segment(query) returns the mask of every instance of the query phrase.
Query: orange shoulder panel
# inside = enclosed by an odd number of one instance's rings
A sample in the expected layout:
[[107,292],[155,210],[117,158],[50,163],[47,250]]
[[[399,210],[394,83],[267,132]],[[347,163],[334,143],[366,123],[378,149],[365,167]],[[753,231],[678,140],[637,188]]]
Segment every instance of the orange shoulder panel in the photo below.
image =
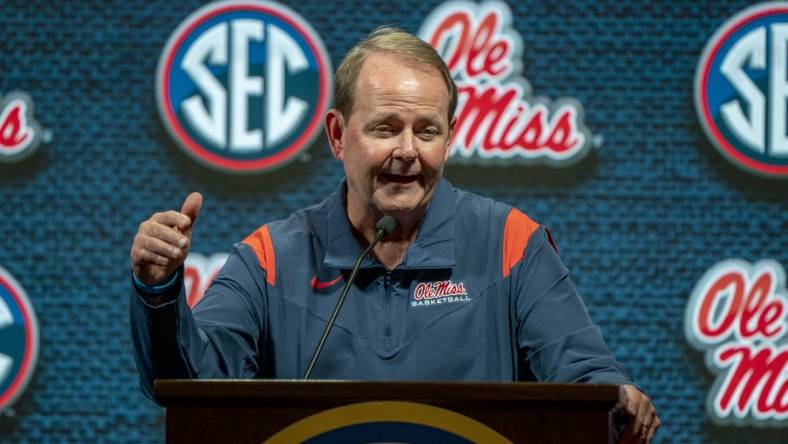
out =
[[504,229],[503,244],[503,278],[507,277],[510,273],[511,269],[523,258],[528,241],[533,233],[540,226],[526,215],[518,210],[513,208],[509,213],[507,217]]
[[266,281],[273,286],[275,282],[275,273],[276,269],[275,262],[275,255],[268,226],[267,224],[261,227],[246,238],[241,242],[251,247],[258,259],[261,268],[266,269]]

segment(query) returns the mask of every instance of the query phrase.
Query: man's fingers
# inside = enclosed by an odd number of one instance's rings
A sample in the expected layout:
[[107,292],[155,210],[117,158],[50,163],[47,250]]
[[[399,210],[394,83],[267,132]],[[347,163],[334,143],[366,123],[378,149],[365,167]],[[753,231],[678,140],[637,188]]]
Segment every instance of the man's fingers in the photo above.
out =
[[148,222],[152,221],[171,227],[177,227],[181,229],[187,229],[191,224],[193,219],[183,214],[182,214],[173,210],[154,214]]
[[638,442],[636,430],[637,428],[636,418],[634,416],[630,416],[627,422],[627,425],[621,437],[621,443],[627,444],[630,443],[636,443]]
[[132,269],[134,273],[143,283],[151,285],[171,274],[177,267],[183,263],[190,247],[192,224],[199,214],[203,199],[199,193],[191,193],[184,202],[182,209],[186,214],[176,211],[166,211],[153,214],[149,219],[141,223],[132,244],[131,253]]
[[642,393],[637,404],[637,413],[636,422],[637,426],[635,432],[639,435],[645,437],[647,429],[647,421],[650,422],[650,415],[653,414],[653,408],[651,408],[651,404],[649,398]]
[[644,442],[649,443],[651,440],[659,425],[659,419],[657,418],[655,409],[651,405],[646,408],[647,412],[648,412],[644,420],[643,428],[640,434],[644,439]]
[[153,237],[146,236],[143,237],[141,247],[153,253],[173,260],[177,260],[181,257],[183,250],[164,241]]
[[159,239],[179,248],[183,248],[187,246],[188,242],[188,237],[180,233],[175,229],[157,222],[151,222],[151,224],[147,226],[146,235]]
[[646,443],[650,443],[651,442],[655,434],[659,427],[660,427],[661,423],[660,419],[655,415],[648,434]]
[[622,442],[641,442],[647,439],[650,429],[650,423],[655,416],[656,412],[649,398],[635,387],[631,385],[625,385],[620,387],[619,394],[619,401],[617,406],[623,410],[629,418],[626,429],[622,435]]
[[192,224],[197,218],[198,218],[203,201],[203,196],[197,192],[193,192],[186,198],[182,206],[181,211],[182,214],[190,218]]
[[615,407],[621,409],[626,413],[631,416],[636,412],[636,408],[637,402],[636,398],[639,391],[632,384],[628,384],[619,386],[619,393],[618,402]]
[[622,411],[627,415],[627,424],[620,438],[620,443],[629,443],[631,442],[640,443],[644,442],[649,443],[655,434],[661,423],[656,414],[656,410],[648,396],[643,393],[634,386],[627,384],[619,387],[619,399],[615,409]]
[[[144,248],[137,248],[132,252],[133,258],[133,263],[139,266],[149,264],[163,266],[165,266],[169,263],[170,259],[151,252]],[[138,270],[135,270],[135,274],[137,274]]]
[[636,421],[641,420],[642,423],[642,416],[639,416],[639,410],[640,404],[637,399],[633,396],[629,396],[626,401],[625,410],[628,415],[632,417],[632,419]]

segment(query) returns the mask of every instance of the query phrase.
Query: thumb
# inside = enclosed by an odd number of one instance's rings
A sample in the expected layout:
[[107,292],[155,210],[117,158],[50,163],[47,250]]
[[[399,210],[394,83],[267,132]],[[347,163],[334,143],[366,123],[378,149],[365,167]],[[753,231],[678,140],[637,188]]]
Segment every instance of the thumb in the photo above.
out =
[[203,203],[203,196],[197,192],[193,192],[186,198],[183,204],[180,212],[185,215],[191,219],[191,224],[193,225],[199,215],[201,207]]

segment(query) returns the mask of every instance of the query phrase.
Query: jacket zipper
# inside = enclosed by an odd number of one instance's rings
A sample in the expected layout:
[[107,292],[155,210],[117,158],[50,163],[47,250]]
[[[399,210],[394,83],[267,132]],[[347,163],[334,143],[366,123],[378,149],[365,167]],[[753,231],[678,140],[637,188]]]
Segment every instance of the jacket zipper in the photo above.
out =
[[384,332],[384,337],[388,339],[391,335],[391,279],[392,273],[388,269],[384,275],[384,287],[385,291],[384,300],[385,325]]

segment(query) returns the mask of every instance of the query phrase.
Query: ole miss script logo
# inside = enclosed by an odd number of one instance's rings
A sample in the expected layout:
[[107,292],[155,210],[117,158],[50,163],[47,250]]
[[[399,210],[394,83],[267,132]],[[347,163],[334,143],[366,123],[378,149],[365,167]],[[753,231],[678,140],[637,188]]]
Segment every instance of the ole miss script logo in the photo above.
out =
[[788,310],[785,273],[780,264],[772,260],[765,260],[753,264],[737,259],[729,259],[715,265],[704,274],[693,291],[687,306],[685,318],[685,333],[690,344],[699,350],[705,352],[706,364],[718,377],[708,396],[707,407],[712,418],[718,422],[777,424],[788,417],[788,344],[785,340]]
[[746,9],[728,20],[713,36],[706,45],[696,71],[695,88],[696,109],[703,128],[715,147],[737,166],[760,175],[776,178],[788,178],[788,3],[768,3]]
[[8,407],[23,393],[35,370],[39,348],[38,329],[37,320],[31,304],[21,285],[4,269],[0,266],[0,412]]
[[582,119],[582,107],[576,99],[560,99],[551,103],[546,99],[533,97],[529,82],[522,74],[522,39],[512,26],[512,14],[507,5],[500,1],[487,1],[480,4],[466,1],[452,1],[441,4],[426,18],[419,32],[419,37],[432,45],[445,60],[458,87],[458,107],[454,141],[451,160],[466,163],[506,162],[545,163],[551,165],[566,165],[576,162],[587,153],[591,145],[591,136]]
[[41,131],[38,123],[33,116],[33,102],[27,94],[20,92],[15,92],[9,94],[0,101],[0,162],[9,162],[22,160],[32,154],[39,144]]
[[470,298],[466,290],[463,282],[456,283],[450,280],[429,282],[423,282],[416,285],[413,292],[413,299],[411,302],[411,306],[415,307],[428,305],[458,303],[463,302],[469,302]]
[[230,172],[255,172],[279,166],[291,160],[309,144],[317,132],[328,103],[331,72],[330,62],[321,40],[308,23],[290,9],[275,3],[260,1],[228,1],[211,4],[198,10],[184,20],[171,36],[160,58],[157,76],[157,99],[161,116],[171,135],[186,152],[206,165]]

